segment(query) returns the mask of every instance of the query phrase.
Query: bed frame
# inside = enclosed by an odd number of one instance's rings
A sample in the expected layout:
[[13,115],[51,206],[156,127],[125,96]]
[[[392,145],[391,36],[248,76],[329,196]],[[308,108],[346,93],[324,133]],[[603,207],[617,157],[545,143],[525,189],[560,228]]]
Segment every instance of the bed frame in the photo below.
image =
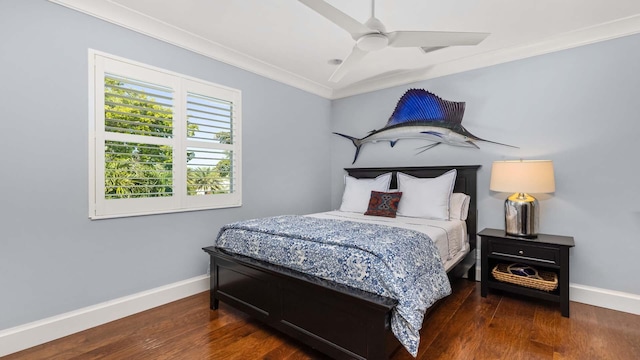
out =
[[[250,258],[225,252],[214,247],[205,247],[204,251],[210,255],[210,306],[212,310],[218,309],[220,300],[250,315],[302,342],[336,359],[387,359],[399,345],[390,328],[391,311],[398,301]],[[467,226],[471,249],[467,256],[448,273],[451,278],[467,274],[469,279],[475,280],[475,258],[477,223],[477,171],[480,166],[440,166],[436,167],[370,168],[345,168],[349,175],[358,178],[375,178],[382,173],[393,172],[391,188],[396,188],[396,173],[400,172],[417,177],[426,178],[436,177],[454,168],[458,171],[454,192],[463,192],[471,196]]]

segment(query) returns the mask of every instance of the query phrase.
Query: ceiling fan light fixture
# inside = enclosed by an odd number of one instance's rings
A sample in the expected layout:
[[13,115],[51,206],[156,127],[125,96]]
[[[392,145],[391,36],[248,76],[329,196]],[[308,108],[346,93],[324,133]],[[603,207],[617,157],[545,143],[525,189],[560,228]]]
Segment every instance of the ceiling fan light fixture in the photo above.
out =
[[379,50],[387,46],[389,42],[389,40],[386,35],[375,33],[373,34],[368,34],[361,37],[357,40],[357,47],[362,50],[367,52]]

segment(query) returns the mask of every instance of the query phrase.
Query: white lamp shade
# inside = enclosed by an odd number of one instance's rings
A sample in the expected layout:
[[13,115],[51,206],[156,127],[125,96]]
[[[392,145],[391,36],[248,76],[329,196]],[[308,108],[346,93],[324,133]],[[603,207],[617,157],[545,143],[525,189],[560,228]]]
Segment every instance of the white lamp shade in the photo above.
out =
[[553,165],[552,160],[516,160],[512,161],[495,161],[492,166],[490,185],[490,190],[498,192],[519,193],[550,193],[555,192],[555,185]]

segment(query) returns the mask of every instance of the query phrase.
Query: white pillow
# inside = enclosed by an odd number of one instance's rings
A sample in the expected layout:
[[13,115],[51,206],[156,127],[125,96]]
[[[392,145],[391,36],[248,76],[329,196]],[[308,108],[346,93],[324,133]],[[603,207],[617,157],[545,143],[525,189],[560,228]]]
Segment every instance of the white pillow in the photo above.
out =
[[388,192],[390,184],[392,173],[385,173],[373,179],[359,179],[349,176],[345,176],[345,189],[343,195],[340,211],[363,213],[367,211],[369,202],[371,197],[371,191]]
[[461,220],[466,221],[468,216],[470,197],[469,195],[462,193],[452,193],[450,201],[450,219]]
[[404,194],[399,204],[397,215],[402,216],[425,218],[441,220],[449,220],[450,199],[456,179],[457,171],[453,169],[438,177],[434,178],[418,178],[398,172],[397,176],[398,184],[398,190]]

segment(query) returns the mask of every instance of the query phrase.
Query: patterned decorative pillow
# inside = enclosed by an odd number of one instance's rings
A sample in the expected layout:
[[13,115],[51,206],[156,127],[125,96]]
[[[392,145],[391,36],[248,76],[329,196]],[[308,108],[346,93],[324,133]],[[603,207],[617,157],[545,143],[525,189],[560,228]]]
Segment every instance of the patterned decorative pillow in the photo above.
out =
[[366,215],[381,216],[395,218],[402,192],[385,192],[371,191],[371,195],[368,207],[368,210],[363,214]]

